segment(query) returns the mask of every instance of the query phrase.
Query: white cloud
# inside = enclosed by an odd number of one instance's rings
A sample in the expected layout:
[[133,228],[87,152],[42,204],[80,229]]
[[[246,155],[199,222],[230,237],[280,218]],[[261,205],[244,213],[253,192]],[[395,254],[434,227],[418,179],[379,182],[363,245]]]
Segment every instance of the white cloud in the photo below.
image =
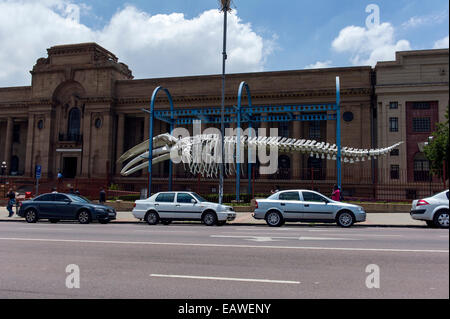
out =
[[312,69],[327,68],[332,67],[332,61],[330,60],[326,60],[328,61],[317,61],[316,63],[305,66],[305,69]]
[[[95,30],[81,23],[79,18],[90,9],[88,5],[72,3],[68,0],[0,0],[0,42],[2,46],[0,53],[2,64],[0,71],[0,86],[30,85],[30,77],[27,71],[35,64],[37,58],[46,56],[46,49],[55,45],[84,42],[97,42],[118,56],[120,60],[129,65],[136,78],[175,76],[203,74],[216,74],[221,72],[221,64],[223,15],[216,9],[206,11],[192,19],[186,19],[184,15],[179,13],[151,15],[132,6],[127,6],[118,11],[101,30]],[[266,58],[274,51],[276,38],[266,39],[254,32],[250,24],[243,23],[235,10],[228,18],[227,72],[240,72],[263,71]]]
[[414,28],[416,27],[428,25],[435,25],[444,22],[447,18],[448,20],[448,10],[447,10],[440,13],[421,16],[415,16],[411,17],[407,22],[402,23],[402,27],[406,29]]
[[411,50],[410,41],[404,40],[395,41],[394,28],[390,23],[382,23],[370,29],[357,26],[348,26],[341,30],[337,38],[334,39],[332,43],[332,47],[336,52],[343,53],[350,53],[351,55],[350,61],[354,65],[369,65],[374,66],[378,61],[395,60],[395,51]]
[[449,36],[447,36],[435,42],[433,49],[449,48]]

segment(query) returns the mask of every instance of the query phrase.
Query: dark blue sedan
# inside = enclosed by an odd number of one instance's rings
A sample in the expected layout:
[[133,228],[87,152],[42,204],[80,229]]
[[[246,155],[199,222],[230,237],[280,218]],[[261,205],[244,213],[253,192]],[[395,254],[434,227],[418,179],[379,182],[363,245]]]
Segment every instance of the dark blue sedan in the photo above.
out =
[[77,220],[82,224],[87,224],[97,219],[99,222],[104,224],[116,219],[116,213],[114,208],[102,205],[95,204],[83,197],[71,194],[57,193],[49,193],[47,194],[43,194],[31,200],[25,201],[22,202],[18,215],[25,218],[28,223],[35,223],[41,219],[48,219],[50,222],[55,223],[61,220]]

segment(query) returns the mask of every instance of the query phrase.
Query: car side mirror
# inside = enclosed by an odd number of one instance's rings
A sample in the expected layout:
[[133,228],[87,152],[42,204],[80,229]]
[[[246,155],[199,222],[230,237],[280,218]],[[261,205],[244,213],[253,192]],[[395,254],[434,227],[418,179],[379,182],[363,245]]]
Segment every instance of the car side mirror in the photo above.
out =
[[191,203],[195,204],[198,202],[194,199],[191,199]]

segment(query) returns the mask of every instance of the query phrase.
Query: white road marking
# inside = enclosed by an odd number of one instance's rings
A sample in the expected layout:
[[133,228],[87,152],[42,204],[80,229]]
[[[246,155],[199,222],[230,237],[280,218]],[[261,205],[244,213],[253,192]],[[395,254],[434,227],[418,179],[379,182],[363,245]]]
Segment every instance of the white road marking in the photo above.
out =
[[285,246],[241,245],[236,245],[193,243],[175,243],[153,242],[110,241],[88,240],[53,239],[28,238],[0,238],[0,240],[7,241],[27,241],[34,242],[79,243],[106,244],[140,245],[160,245],[164,246],[197,247],[233,248],[281,249],[300,250],[325,250],[348,251],[365,251],[388,252],[401,252],[424,253],[444,253],[448,254],[450,250],[425,250],[415,249],[373,248],[329,247],[318,247],[296,246]]
[[235,278],[213,277],[194,276],[176,275],[172,275],[154,274],[149,275],[152,277],[167,278],[189,279],[206,280],[227,281],[249,282],[260,283],[286,284],[299,284],[302,282],[294,281],[282,281],[278,280],[256,279]]
[[343,238],[319,237],[308,237],[304,236],[294,237],[289,237],[267,236],[236,236],[216,235],[212,235],[209,237],[216,238],[240,238],[248,240],[257,241],[272,241],[275,239],[284,239],[305,240],[337,240],[335,241],[344,240],[357,240],[359,239]]

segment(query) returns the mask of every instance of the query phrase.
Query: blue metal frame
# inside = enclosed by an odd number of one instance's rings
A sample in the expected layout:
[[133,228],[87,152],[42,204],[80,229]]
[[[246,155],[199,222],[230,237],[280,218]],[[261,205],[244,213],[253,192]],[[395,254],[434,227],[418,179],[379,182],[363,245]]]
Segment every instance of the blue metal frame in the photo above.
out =
[[336,76],[336,130],[336,134],[337,156],[336,160],[337,174],[337,185],[341,190],[341,167],[342,163],[341,158],[341,126],[340,105],[340,78]]
[[[152,162],[153,140],[153,128],[155,113],[154,107],[157,95],[160,90],[163,90],[166,94],[168,98],[170,105],[170,119],[166,122],[170,123],[170,132],[172,132],[174,127],[174,109],[173,100],[171,95],[168,89],[158,86],[153,92],[150,105],[149,134],[149,155],[148,159],[149,163],[148,168],[148,197],[152,196],[151,195],[152,175]],[[169,161],[169,191],[173,190],[172,189],[173,173],[173,165],[172,161]]]
[[[341,189],[341,168],[342,164],[341,155],[340,85],[340,79],[336,76],[336,104],[281,105],[269,106],[253,106],[251,100],[250,88],[245,81],[241,82],[238,91],[238,103],[237,107],[226,107],[223,114],[229,117],[224,118],[224,123],[237,123],[238,134],[237,138],[240,142],[240,133],[241,123],[249,123],[249,128],[251,128],[253,122],[280,122],[303,121],[323,121],[336,120],[336,134],[337,156],[336,160],[337,172],[337,186]],[[148,169],[149,175],[149,196],[151,192],[152,168],[153,132],[153,123],[155,118],[170,124],[171,133],[175,125],[188,125],[199,119],[204,123],[221,124],[221,108],[209,108],[195,109],[187,108],[175,110],[170,92],[165,88],[158,86],[153,92],[150,107],[150,111],[143,110],[150,114],[149,151],[149,165]],[[161,89],[165,92],[169,100],[170,106],[170,110],[161,110],[155,111],[154,106],[157,94]],[[236,200],[239,201],[240,195],[240,143],[238,143],[236,158],[237,158],[236,189]],[[248,192],[251,193],[251,179],[252,165],[249,160],[248,167]],[[244,87],[246,91],[249,105],[246,107],[242,107],[241,103]],[[172,161],[170,161],[169,168],[169,190],[172,190]],[[263,113],[286,113],[282,115],[261,116]],[[307,112],[308,114],[293,115],[293,112]],[[335,114],[314,113],[317,112],[328,112],[335,111]],[[249,159],[251,154],[250,147],[248,153]]]

